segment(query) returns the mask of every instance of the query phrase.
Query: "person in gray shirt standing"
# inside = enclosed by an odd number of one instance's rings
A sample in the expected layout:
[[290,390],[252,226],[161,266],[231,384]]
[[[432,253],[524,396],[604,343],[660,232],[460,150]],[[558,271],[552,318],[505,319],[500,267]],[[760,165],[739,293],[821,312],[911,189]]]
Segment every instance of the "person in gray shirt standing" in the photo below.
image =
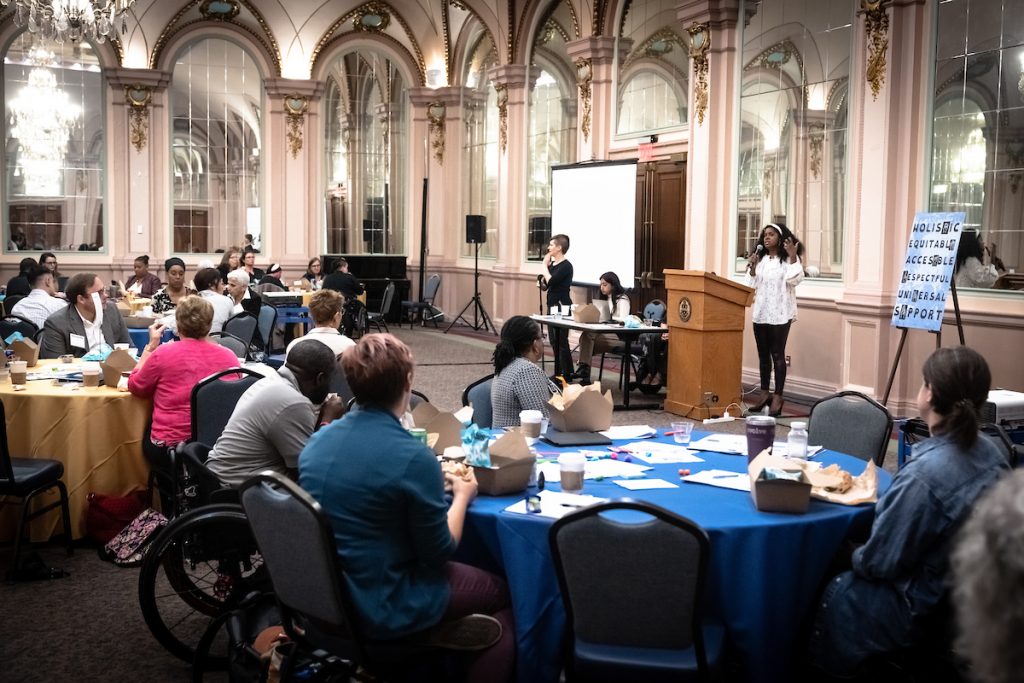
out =
[[221,435],[208,455],[207,466],[225,485],[238,486],[253,475],[268,469],[294,477],[297,469],[298,456],[317,427],[341,416],[346,407],[336,396],[328,399],[328,391],[333,375],[337,370],[336,357],[329,347],[322,344],[303,344],[294,349],[276,376],[269,376],[257,382],[242,395]]

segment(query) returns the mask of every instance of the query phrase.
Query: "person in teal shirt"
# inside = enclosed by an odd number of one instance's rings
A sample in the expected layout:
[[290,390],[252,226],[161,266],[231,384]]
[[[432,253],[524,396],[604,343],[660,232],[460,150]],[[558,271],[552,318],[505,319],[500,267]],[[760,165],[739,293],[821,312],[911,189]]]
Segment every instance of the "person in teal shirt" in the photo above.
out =
[[[501,623],[503,632],[496,644],[477,654],[469,669],[469,680],[508,681],[514,668],[514,628],[507,587],[501,578],[479,569],[450,561],[461,537],[467,509],[477,493],[476,479],[444,475],[432,451],[403,428],[399,420],[409,404],[413,371],[412,353],[401,341],[389,334],[364,335],[340,360],[357,404],[348,414],[317,432],[299,456],[299,484],[322,505],[330,521],[352,598],[368,637],[384,640],[400,638],[473,613],[491,614]],[[452,505],[445,504],[445,485],[451,487]]]

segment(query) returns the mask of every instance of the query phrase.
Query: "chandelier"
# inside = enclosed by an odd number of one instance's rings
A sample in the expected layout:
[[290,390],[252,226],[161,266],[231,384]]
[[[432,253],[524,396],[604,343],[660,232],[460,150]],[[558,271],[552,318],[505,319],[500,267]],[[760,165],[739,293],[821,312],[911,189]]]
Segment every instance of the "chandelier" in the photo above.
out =
[[11,136],[18,141],[18,166],[24,182],[24,194],[30,196],[57,196],[61,194],[61,184],[70,134],[80,115],[80,109],[58,85],[55,73],[44,65],[54,63],[54,53],[35,46],[30,53],[30,63],[36,65],[30,70],[27,84],[9,104],[11,115]]
[[16,7],[15,24],[20,27],[27,27],[29,32],[57,42],[71,41],[76,42],[84,38],[101,42],[108,38],[117,40],[116,26],[119,19],[121,33],[127,33],[126,16],[136,0],[0,0],[0,7],[12,4]]

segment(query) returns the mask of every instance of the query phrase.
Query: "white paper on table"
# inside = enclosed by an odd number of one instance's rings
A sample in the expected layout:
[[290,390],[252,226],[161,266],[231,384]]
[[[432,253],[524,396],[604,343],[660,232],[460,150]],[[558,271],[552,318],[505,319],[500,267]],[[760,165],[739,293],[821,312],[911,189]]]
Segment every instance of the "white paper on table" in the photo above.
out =
[[738,454],[746,455],[747,449],[746,435],[742,435],[715,433],[690,443],[689,448],[694,450],[711,451],[723,453]]
[[548,490],[544,490],[539,493],[541,504],[541,510],[537,513],[527,513],[525,498],[505,508],[506,512],[518,514],[535,514],[551,518],[559,518],[577,509],[591,505],[604,502],[608,499],[580,494],[570,494]]
[[696,463],[705,461],[684,446],[653,441],[651,442],[635,442],[620,447],[629,451],[632,456],[641,460],[650,465],[661,464]]
[[[773,442],[773,449],[772,451],[773,455],[777,455],[783,457],[788,457],[788,442],[781,441]],[[807,448],[807,457],[812,457],[823,450],[823,446],[813,446],[809,445]]]
[[629,490],[671,489],[678,488],[677,484],[661,479],[629,479],[625,480],[614,480],[613,483]]
[[[645,472],[651,470],[650,466],[606,458],[601,460],[587,461],[584,468],[584,479],[607,478],[632,478],[643,477]],[[543,473],[545,480],[553,482],[559,481],[561,476],[560,467],[556,461],[538,464],[538,473]]]
[[467,425],[471,423],[473,415],[473,410],[472,406],[465,406],[453,414],[454,416],[462,425]]
[[607,430],[599,432],[608,438],[613,440],[632,439],[650,438],[656,435],[656,430],[647,425],[623,425],[619,426],[612,426]]
[[702,471],[683,477],[684,481],[749,492],[750,490],[750,476],[746,473],[739,473],[715,469]]

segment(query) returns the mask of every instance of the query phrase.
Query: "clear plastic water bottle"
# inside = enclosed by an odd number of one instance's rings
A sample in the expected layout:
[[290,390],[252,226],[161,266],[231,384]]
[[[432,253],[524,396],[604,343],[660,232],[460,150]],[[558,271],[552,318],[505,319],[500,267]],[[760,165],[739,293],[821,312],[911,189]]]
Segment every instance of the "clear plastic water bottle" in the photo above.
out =
[[792,459],[807,460],[808,440],[807,426],[806,422],[800,421],[794,421],[791,425],[787,443],[787,456]]

